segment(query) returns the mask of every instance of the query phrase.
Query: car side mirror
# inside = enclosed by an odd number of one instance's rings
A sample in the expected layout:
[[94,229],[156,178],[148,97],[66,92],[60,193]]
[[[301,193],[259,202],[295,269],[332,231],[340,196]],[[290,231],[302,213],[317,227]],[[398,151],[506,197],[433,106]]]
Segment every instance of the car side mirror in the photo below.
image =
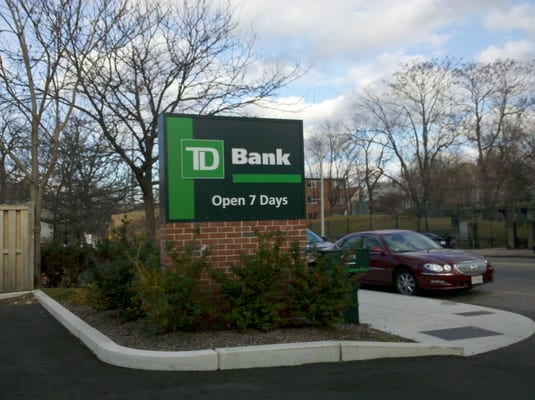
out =
[[369,249],[370,254],[371,253],[384,253],[384,249],[383,248],[378,246],[375,246]]

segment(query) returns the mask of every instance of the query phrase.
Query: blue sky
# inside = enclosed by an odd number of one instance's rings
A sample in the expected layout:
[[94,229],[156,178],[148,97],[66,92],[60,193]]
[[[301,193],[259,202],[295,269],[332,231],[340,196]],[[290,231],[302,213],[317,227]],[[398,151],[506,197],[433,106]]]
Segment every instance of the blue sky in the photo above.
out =
[[257,49],[279,61],[292,63],[297,61],[309,67],[309,71],[301,78],[283,90],[276,100],[281,104],[278,110],[251,111],[257,116],[304,119],[305,127],[328,120],[337,120],[349,94],[366,85],[388,77],[401,63],[416,59],[450,56],[468,61],[489,62],[499,58],[512,58],[522,60],[535,58],[535,0],[296,0],[230,0],[238,22],[245,29],[252,28],[258,37]]

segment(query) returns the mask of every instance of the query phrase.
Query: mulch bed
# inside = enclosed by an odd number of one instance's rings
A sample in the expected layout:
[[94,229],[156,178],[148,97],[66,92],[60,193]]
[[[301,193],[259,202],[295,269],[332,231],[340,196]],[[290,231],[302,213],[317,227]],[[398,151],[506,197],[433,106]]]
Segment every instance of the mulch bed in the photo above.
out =
[[[87,306],[72,302],[63,302],[62,305],[120,345],[138,349],[168,351],[182,351],[258,345],[333,340],[364,341],[409,342],[410,340],[371,328],[368,324],[351,324],[341,323],[326,327],[313,327],[309,326],[292,328],[276,329],[267,332],[251,330],[242,333],[234,330],[214,330],[198,332],[177,332],[155,335],[146,320],[141,320],[123,323],[119,318],[117,311],[97,311]],[[5,303],[23,305],[37,302],[32,294],[19,297],[2,300],[0,304]]]

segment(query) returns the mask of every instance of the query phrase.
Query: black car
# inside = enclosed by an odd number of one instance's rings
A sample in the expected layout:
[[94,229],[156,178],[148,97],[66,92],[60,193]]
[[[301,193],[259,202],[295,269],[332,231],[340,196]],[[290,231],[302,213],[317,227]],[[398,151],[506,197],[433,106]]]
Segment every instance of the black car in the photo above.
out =
[[309,265],[313,265],[316,261],[316,252],[331,248],[334,243],[327,241],[319,235],[313,231],[309,229],[306,230],[307,238],[307,260]]
[[450,235],[444,237],[434,233],[430,232],[420,232],[424,235],[428,237],[440,245],[445,248],[452,248],[453,246],[453,238],[449,236]]

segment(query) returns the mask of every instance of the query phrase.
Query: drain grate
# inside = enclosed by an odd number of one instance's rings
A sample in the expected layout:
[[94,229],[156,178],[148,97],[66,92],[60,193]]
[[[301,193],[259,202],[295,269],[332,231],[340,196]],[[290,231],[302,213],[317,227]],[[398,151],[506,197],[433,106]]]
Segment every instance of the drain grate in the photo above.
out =
[[468,316],[472,316],[489,315],[494,314],[494,312],[486,311],[471,311],[469,312],[454,313],[457,315],[464,316],[470,317]]
[[502,335],[501,333],[496,332],[483,329],[471,326],[462,327],[445,329],[434,330],[428,331],[422,331],[421,333],[425,334],[449,341],[477,338],[482,337]]

